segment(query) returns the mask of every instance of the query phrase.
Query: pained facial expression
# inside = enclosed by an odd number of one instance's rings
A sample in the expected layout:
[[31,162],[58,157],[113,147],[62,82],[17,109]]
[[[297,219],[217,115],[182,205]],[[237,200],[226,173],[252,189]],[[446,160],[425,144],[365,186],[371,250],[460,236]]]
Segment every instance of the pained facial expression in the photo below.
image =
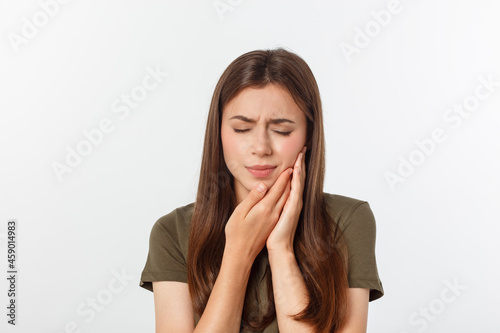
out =
[[[281,173],[286,169],[293,166],[297,156],[306,143],[307,133],[306,117],[287,90],[278,85],[269,84],[262,88],[248,87],[239,92],[233,99],[229,101],[223,110],[221,126],[221,138],[225,163],[233,176],[237,202],[238,205],[259,182],[265,183],[268,189],[273,185]],[[274,167],[269,172],[252,172],[249,168],[256,165],[268,165]]]

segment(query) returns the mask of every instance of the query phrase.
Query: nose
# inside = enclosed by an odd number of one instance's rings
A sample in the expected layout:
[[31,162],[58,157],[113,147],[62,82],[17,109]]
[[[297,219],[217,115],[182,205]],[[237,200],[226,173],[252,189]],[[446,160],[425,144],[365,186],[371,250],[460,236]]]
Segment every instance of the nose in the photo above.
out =
[[250,143],[250,149],[251,153],[259,156],[268,155],[272,152],[271,144],[268,132],[265,128],[259,128],[261,129],[256,129],[250,137],[251,142]]

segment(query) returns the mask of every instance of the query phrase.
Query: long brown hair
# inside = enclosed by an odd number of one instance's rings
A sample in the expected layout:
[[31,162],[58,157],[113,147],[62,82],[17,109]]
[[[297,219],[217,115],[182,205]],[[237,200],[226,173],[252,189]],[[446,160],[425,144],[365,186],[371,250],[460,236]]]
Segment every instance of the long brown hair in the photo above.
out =
[[[187,261],[189,290],[196,313],[201,316],[206,306],[220,269],[225,242],[225,226],[235,206],[234,179],[224,161],[221,138],[221,122],[223,107],[245,87],[263,87],[269,84],[276,84],[288,90],[296,103],[305,114],[307,121],[306,179],[303,196],[303,206],[294,240],[294,252],[309,294],[309,303],[303,311],[295,315],[295,319],[309,323],[315,327],[316,332],[333,332],[344,326],[347,308],[347,251],[345,241],[336,223],[328,212],[323,191],[325,167],[325,147],[321,99],[316,81],[308,65],[298,55],[281,48],[270,50],[258,50],[245,53],[233,61],[223,73],[217,84],[212,98],[207,122],[198,190],[192,217]],[[245,302],[242,317],[242,326],[250,330],[261,331],[276,317],[271,279],[271,274],[267,274],[269,307],[257,318],[254,313],[261,313]],[[256,277],[253,268],[249,281]]]

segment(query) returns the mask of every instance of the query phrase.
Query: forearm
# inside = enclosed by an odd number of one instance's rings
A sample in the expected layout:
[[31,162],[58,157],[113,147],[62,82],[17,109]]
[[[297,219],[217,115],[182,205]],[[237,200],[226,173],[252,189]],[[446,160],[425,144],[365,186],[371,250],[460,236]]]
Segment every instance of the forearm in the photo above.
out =
[[251,269],[252,263],[247,260],[241,260],[225,253],[222,260],[221,268],[208,301],[205,309],[194,331],[195,333],[206,332],[239,332],[240,328],[242,312],[247,285]]
[[271,267],[273,288],[277,319],[280,332],[286,333],[291,332],[312,332],[312,326],[295,320],[290,316],[299,313],[305,308],[308,303],[309,297],[305,282],[296,260],[293,250],[281,250],[279,251],[269,252],[269,262]]

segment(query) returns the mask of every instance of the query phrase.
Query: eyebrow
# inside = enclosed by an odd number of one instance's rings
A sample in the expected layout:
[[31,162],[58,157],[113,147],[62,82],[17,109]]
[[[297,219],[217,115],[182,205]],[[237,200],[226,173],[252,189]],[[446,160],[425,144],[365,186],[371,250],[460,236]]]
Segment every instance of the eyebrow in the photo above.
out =
[[[272,124],[290,123],[294,124],[296,123],[288,119],[283,118],[279,118],[277,119],[272,119],[268,122]],[[234,116],[229,120],[235,119],[239,119],[246,122],[251,123],[256,123],[256,120],[248,118],[244,116],[238,115]]]

